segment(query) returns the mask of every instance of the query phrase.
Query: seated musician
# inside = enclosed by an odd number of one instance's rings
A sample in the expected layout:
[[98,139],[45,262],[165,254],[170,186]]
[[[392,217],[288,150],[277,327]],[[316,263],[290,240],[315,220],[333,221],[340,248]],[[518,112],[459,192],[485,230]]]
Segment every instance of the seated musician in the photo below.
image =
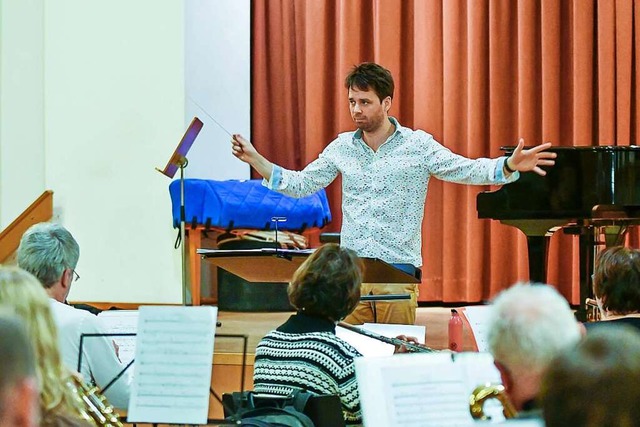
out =
[[34,351],[23,321],[8,310],[4,309],[0,312],[0,370],[0,427],[35,427],[39,425],[39,393],[36,373]]
[[297,312],[275,330],[268,333],[257,345],[254,368],[254,392],[287,396],[295,386],[320,395],[331,394],[340,396],[344,418],[349,423],[362,423],[362,418],[353,359],[362,355],[353,347],[335,335],[336,323],[352,311],[359,301],[363,269],[363,263],[352,250],[341,248],[335,244],[326,244],[315,251],[296,271],[288,288],[289,300]]
[[[77,309],[65,303],[71,286],[79,277],[75,270],[79,257],[79,245],[69,231],[61,225],[53,223],[40,223],[32,226],[22,236],[17,253],[17,260],[20,267],[36,276],[50,298],[50,304],[59,334],[59,343],[65,365],[74,371],[77,367],[81,334],[89,334],[104,333],[104,329],[98,317],[85,310]],[[83,347],[81,374],[87,383],[94,383],[102,388],[115,378],[124,368],[117,355],[114,342],[104,337],[91,337],[84,342]],[[131,377],[127,371],[106,391],[106,396],[112,404],[119,408],[127,408],[129,398]]]
[[593,279],[593,288],[600,314],[600,322],[589,322],[585,324],[588,331],[605,325],[622,324],[628,324],[640,330],[640,250],[618,246],[608,248],[599,253],[596,258]]
[[[336,395],[340,397],[344,417],[347,424],[358,424],[362,422],[362,417],[359,396],[355,374],[354,358],[362,356],[356,349],[336,335],[336,324],[354,309],[360,298],[360,287],[363,275],[363,264],[354,251],[332,244],[326,244],[318,249],[297,269],[288,288],[289,302],[298,311],[282,325],[267,334],[257,346],[254,367],[254,391],[258,393],[287,396],[294,388],[303,389],[319,395]],[[403,340],[416,343],[416,338],[399,336]],[[396,347],[396,352],[403,352],[407,350],[404,346]]]
[[72,372],[63,365],[62,358],[58,347],[57,332],[47,295],[36,278],[27,272],[15,267],[6,267],[0,266],[0,307],[10,310],[16,314],[25,324],[31,345],[35,351],[36,371],[40,393],[39,405],[42,419],[40,425],[48,427],[67,426],[89,426],[93,425],[81,403],[82,396],[73,392],[68,383],[72,377]]
[[487,327],[487,335],[489,350],[493,356],[507,394],[518,413],[518,418],[535,418],[541,416],[536,401],[542,377],[551,360],[560,352],[570,347],[581,339],[581,329],[568,303],[553,287],[547,285],[522,283],[515,285],[499,294],[492,303],[491,312]]
[[543,379],[540,394],[540,399],[546,427],[571,427],[610,426],[640,427],[640,418],[637,407],[640,400],[640,337],[632,326],[620,325],[616,327],[604,328],[597,328],[587,333],[586,337],[573,348],[560,354],[551,364]]

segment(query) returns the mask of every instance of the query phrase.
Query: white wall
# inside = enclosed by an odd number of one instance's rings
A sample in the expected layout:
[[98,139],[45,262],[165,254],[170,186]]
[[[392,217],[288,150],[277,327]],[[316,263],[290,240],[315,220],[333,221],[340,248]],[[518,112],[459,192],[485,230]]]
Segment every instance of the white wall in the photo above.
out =
[[0,231],[8,225],[45,190],[44,161],[44,88],[43,27],[44,0],[0,0]]
[[63,223],[71,230],[81,247],[80,262],[77,269],[82,278],[72,289],[70,300],[181,302],[179,258],[172,248],[174,234],[170,227],[169,206],[165,179],[153,169],[164,162],[182,132],[184,103],[183,99],[183,7],[180,1],[158,2],[151,0],[98,2],[81,0],[46,2],[45,13],[45,99],[46,183],[54,192],[54,200]]
[[186,120],[190,121],[193,116],[197,116],[203,121],[204,126],[188,156],[189,163],[185,171],[186,178],[203,178],[219,180],[249,178],[249,166],[237,160],[231,153],[230,135],[225,132],[243,134],[249,138],[250,119],[250,0],[188,0],[186,4],[185,53],[186,101]]
[[[182,301],[180,252],[173,248],[176,232],[172,227],[168,179],[153,169],[163,167],[182,135],[193,114],[185,104],[185,89],[191,80],[185,73],[189,20],[192,1],[116,0],[101,2],[81,0],[57,0],[38,3],[43,11],[39,25],[31,14],[11,12],[15,0],[2,0],[2,20],[14,23],[12,47],[17,51],[37,44],[16,29],[31,26],[39,28],[42,41],[40,84],[45,88],[41,92],[42,123],[33,124],[33,133],[41,132],[40,147],[31,147],[26,151],[15,146],[16,131],[0,134],[2,222],[7,225],[44,189],[53,189],[56,218],[70,229],[80,244],[81,254],[78,271],[82,278],[72,289],[70,300],[129,302],[178,303]],[[0,126],[13,117],[7,109],[27,110],[33,105],[27,98],[5,95],[6,76],[11,75],[15,64],[2,53],[0,89]],[[245,22],[232,22],[244,29],[240,48],[227,38],[227,44],[205,44],[202,49],[224,47],[229,50],[214,56],[223,58],[244,50],[248,62],[249,14],[246,5]],[[236,1],[199,2],[217,7],[203,11],[213,18],[216,14],[235,13]],[[233,118],[244,116],[246,120],[230,121],[229,126],[248,132],[249,103],[232,105],[244,111],[229,112]],[[248,89],[248,70],[242,70],[235,75],[246,80],[231,81],[218,78],[213,70],[200,70],[213,80]],[[228,155],[228,135],[223,144],[213,145],[206,157],[216,158]],[[33,188],[39,190],[22,202],[4,196]],[[216,41],[223,38],[228,25],[217,25]],[[31,163],[34,173],[23,171],[16,161]],[[38,82],[37,76],[23,77],[26,82]],[[206,17],[200,16],[199,26],[207,25]],[[201,135],[193,147],[207,141]],[[195,169],[191,152],[189,173]],[[15,158],[5,161],[7,151]],[[234,175],[224,172],[219,177]]]

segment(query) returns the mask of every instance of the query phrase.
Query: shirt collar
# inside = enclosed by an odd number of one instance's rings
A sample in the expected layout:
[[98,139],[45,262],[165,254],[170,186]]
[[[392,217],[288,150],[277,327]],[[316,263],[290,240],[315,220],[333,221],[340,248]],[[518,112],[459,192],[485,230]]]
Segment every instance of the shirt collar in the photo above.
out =
[[301,312],[299,312],[290,317],[284,324],[277,328],[278,332],[291,333],[329,332],[330,332],[335,334],[336,324],[328,319],[307,315]]
[[[389,116],[388,118],[391,123],[395,126],[395,130],[391,137],[393,137],[398,134],[401,130],[401,126],[396,118]],[[354,133],[353,138],[355,139],[362,140],[362,135],[363,131],[361,129],[357,129]]]

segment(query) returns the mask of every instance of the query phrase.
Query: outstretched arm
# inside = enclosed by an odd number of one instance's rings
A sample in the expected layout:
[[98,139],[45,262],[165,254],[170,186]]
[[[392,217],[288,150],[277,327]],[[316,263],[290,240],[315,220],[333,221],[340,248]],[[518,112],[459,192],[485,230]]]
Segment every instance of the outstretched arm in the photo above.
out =
[[253,167],[262,177],[269,181],[271,177],[273,166],[273,164],[260,154],[251,143],[251,142],[243,137],[239,134],[234,134],[231,139],[232,147],[232,152],[234,156]]
[[511,155],[505,162],[505,168],[511,169],[511,171],[519,171],[523,172],[528,171],[532,171],[542,176],[546,175],[546,172],[539,166],[553,166],[555,163],[556,153],[547,151],[545,151],[553,145],[549,142],[545,143],[529,149],[524,150],[524,139],[520,138],[517,146]]

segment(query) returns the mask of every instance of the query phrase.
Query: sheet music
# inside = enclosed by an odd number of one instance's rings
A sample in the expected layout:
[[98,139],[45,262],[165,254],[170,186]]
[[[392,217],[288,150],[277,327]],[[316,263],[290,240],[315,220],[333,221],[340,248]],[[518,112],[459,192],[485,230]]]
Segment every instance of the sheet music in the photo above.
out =
[[459,312],[464,316],[465,316],[470,326],[478,348],[476,349],[480,352],[484,352],[488,351],[487,332],[488,319],[490,314],[491,309],[491,305],[478,305],[476,306],[467,306]]
[[208,414],[209,398],[217,307],[174,307],[142,306],[139,311],[136,357],[137,368],[134,375],[128,413],[128,422],[170,423],[181,424],[206,424]]
[[[500,382],[500,377],[490,354],[484,353],[454,353],[444,352],[439,353],[402,354],[388,357],[370,358],[365,357],[356,359],[356,374],[363,413],[364,423],[367,427],[381,427],[401,425],[408,427],[454,427],[470,425],[473,421],[469,411],[468,399],[475,386],[489,382]],[[497,402],[487,402],[485,408],[494,420],[504,419],[499,413]]]
[[[137,329],[138,315],[138,310],[108,310],[100,313],[98,315],[104,328],[104,332],[109,333],[136,333]],[[122,363],[126,366],[135,357],[135,352],[136,336],[130,337],[112,337],[113,341],[118,345],[118,355]],[[129,369],[133,371],[135,368],[135,362]]]
[[[349,330],[338,326],[336,328],[336,335],[353,346],[364,356],[385,356],[392,355],[395,349],[394,346]],[[419,343],[425,344],[425,326],[413,325],[390,324],[370,323],[356,326],[384,336],[394,338],[401,335],[416,337]]]

